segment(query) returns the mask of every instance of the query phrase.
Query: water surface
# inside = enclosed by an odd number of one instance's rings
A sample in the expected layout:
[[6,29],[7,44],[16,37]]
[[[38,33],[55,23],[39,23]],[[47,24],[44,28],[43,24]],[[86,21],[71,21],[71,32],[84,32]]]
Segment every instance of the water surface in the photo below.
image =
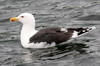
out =
[[[0,65],[3,66],[100,66],[100,28],[99,30],[100,24],[100,1],[98,0],[0,0]],[[74,40],[70,43],[55,47],[44,49],[23,49],[20,43],[20,32],[22,24],[21,24],[18,22],[13,23],[9,21],[9,18],[14,17],[24,12],[29,12],[33,14],[34,14],[36,21],[36,29],[41,29],[45,27],[55,27],[53,26],[62,27],[79,27],[96,26],[97,28],[97,29],[85,35]]]

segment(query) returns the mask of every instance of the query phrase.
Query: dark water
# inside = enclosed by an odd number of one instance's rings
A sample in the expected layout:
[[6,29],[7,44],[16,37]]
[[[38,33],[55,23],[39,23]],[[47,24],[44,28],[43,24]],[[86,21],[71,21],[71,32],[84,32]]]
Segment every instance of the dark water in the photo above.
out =
[[[100,28],[99,30],[100,24],[100,1],[98,0],[0,0],[0,66],[100,66]],[[21,24],[18,22],[13,23],[9,21],[9,18],[12,17],[16,16],[24,12],[28,12],[33,13],[36,19],[36,29],[41,29],[45,27],[51,27],[55,26],[62,27],[78,27],[95,26],[98,28],[88,34],[83,36],[76,39],[72,42],[67,44],[51,48],[43,49],[26,49],[22,48],[20,43],[19,36],[21,28]]]

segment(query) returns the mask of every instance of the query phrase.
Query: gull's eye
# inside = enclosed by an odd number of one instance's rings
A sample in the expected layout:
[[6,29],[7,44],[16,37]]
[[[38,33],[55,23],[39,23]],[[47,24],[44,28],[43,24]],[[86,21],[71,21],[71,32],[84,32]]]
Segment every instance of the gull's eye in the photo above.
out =
[[24,16],[21,16],[21,18],[24,18]]

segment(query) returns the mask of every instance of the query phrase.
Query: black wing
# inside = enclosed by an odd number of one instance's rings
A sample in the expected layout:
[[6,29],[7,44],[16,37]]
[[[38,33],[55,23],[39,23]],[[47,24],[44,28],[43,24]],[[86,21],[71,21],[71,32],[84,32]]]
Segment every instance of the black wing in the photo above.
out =
[[90,32],[88,31],[93,29],[89,28],[65,28],[65,30],[60,30],[63,28],[57,28],[59,27],[55,28],[46,28],[41,30],[37,33],[31,37],[29,41],[31,42],[29,43],[35,42],[33,43],[40,42],[46,42],[50,44],[53,42],[55,42],[57,44],[64,42],[70,39],[73,35],[74,31],[77,31],[78,32],[78,36],[79,36],[87,32]]
[[35,42],[35,43],[38,42],[46,42],[50,44],[53,42],[57,43],[58,44],[66,41],[69,40],[72,35],[73,31],[67,31],[69,32],[61,31],[61,28],[47,28],[40,30],[40,31],[30,38],[30,43]]

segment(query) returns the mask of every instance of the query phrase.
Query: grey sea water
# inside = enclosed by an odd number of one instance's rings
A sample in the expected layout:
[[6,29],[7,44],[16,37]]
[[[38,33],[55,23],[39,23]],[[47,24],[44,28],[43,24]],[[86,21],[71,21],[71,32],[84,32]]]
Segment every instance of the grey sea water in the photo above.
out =
[[[98,0],[0,0],[0,66],[100,66],[100,25],[100,1]],[[18,23],[20,22],[15,22],[13,23],[9,21],[9,18],[14,17],[24,12],[28,12],[32,13],[35,17],[36,21],[36,29],[41,29],[45,27],[55,27],[53,26],[62,27],[81,27],[96,26],[97,28],[97,29],[81,37],[77,38],[70,43],[55,47],[44,49],[23,49],[20,43],[20,32],[22,24]]]

